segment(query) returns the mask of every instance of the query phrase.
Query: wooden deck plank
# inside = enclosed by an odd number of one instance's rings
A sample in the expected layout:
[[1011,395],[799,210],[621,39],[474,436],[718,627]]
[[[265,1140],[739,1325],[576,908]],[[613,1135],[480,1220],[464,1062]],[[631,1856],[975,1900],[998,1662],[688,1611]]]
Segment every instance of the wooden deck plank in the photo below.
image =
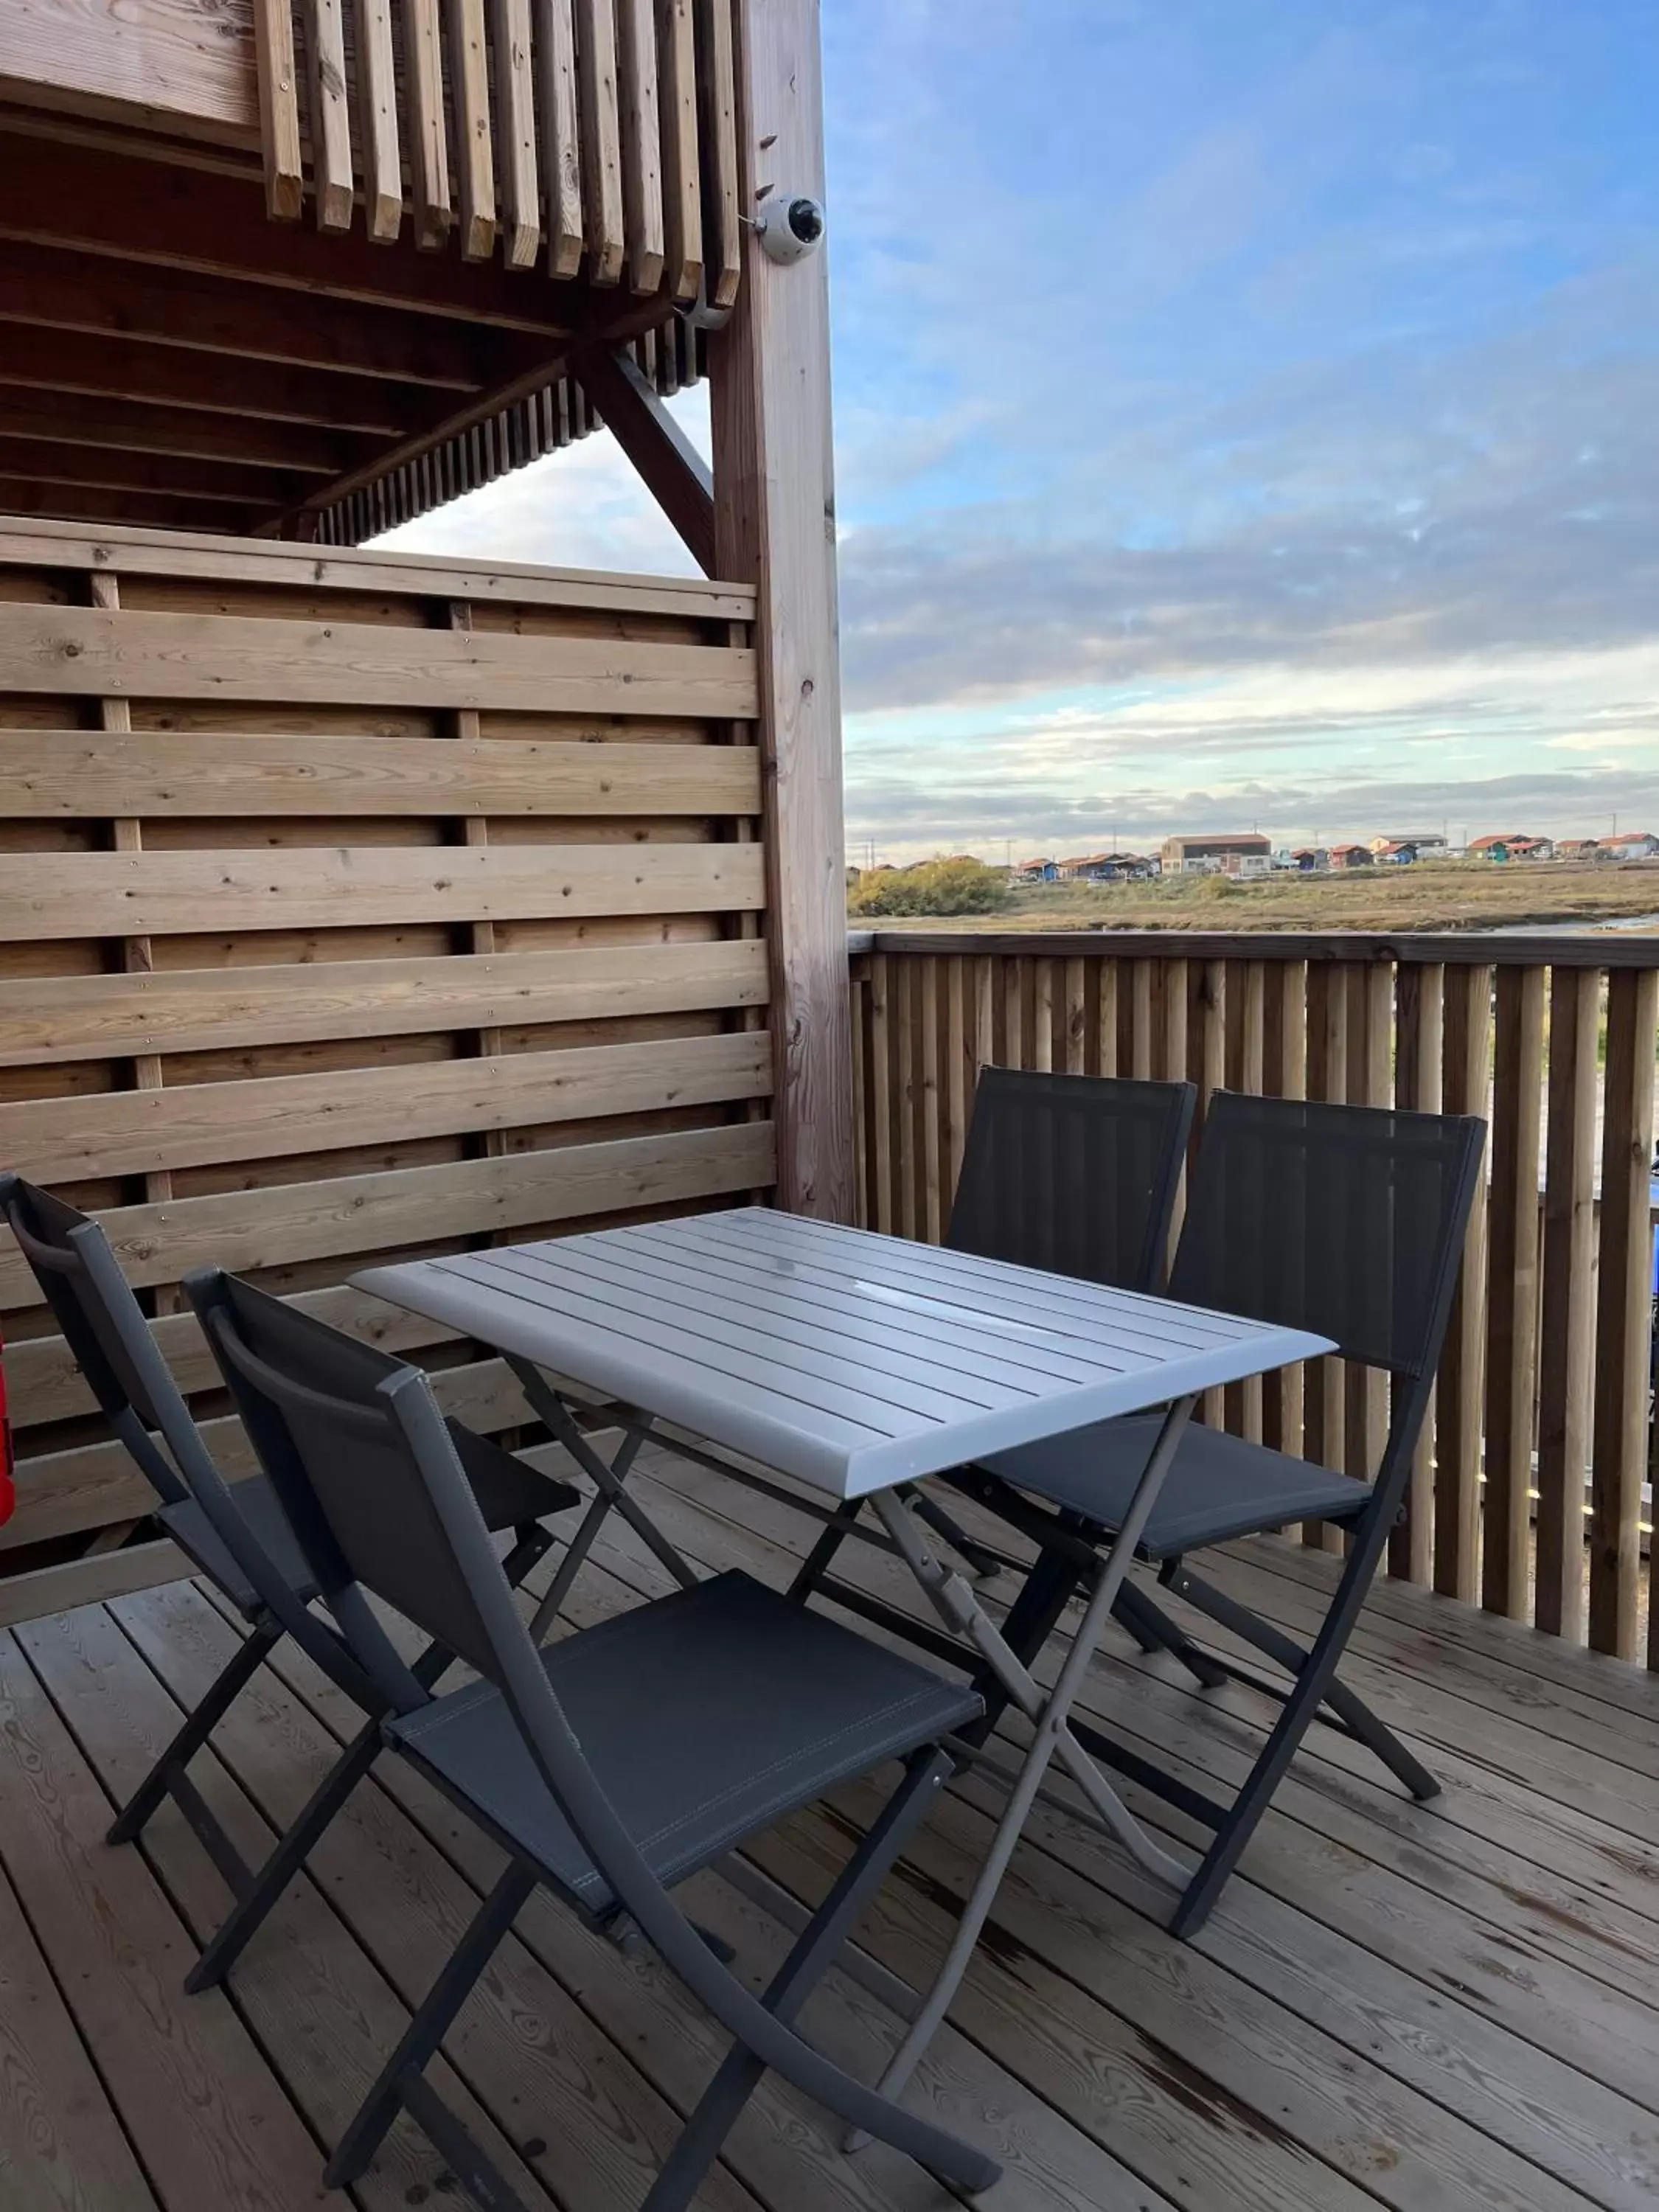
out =
[[[340,1923],[314,1885],[296,1882],[278,1903],[258,1940],[258,1969],[235,1976],[231,1996],[300,2109],[325,2142],[337,2141],[407,2022],[407,2012],[356,1943],[341,1941]],[[184,1713],[156,1674],[137,1660],[137,1647],[104,1607],[90,1607],[21,1629],[18,1638],[93,1769],[117,1802],[125,1799],[180,1723]],[[205,1941],[231,1907],[230,1893],[170,1801],[145,1831],[143,1854],[197,1942]],[[399,2125],[355,2191],[367,2212],[398,2212],[440,2186],[444,2161],[413,2125]],[[248,1862],[256,1864],[276,1838],[221,1758],[209,1753],[192,1762],[191,1776]],[[441,2061],[434,2077],[525,2195],[530,2212],[547,2212],[550,2202]],[[164,1620],[199,1597],[186,1583],[156,1597]],[[224,1724],[227,1751],[249,1722],[240,1706]]]
[[156,2212],[156,2202],[102,2090],[101,2084],[9,1881],[0,1873],[0,2199],[10,2212],[94,2212],[97,2207],[118,2204],[132,2212]]
[[[1454,1635],[1380,1625],[1362,1618],[1353,1647],[1399,1676],[1407,1677],[1474,1708],[1468,1726],[1477,1735],[1483,1728],[1479,1714],[1502,1716],[1614,1766],[1626,1767],[1650,1784],[1659,1779],[1659,1727],[1642,1714],[1506,1666],[1491,1655],[1468,1648]],[[1322,1616],[1327,1605],[1322,1593],[1280,1578],[1253,1559],[1238,1559],[1222,1570],[1229,1588],[1257,1610],[1302,1627]]]
[[0,1859],[65,1995],[113,2106],[167,2211],[284,2212],[325,2203],[317,2150],[228,2001],[219,1994],[187,1998],[180,1987],[194,1948],[137,1851],[106,1850],[102,1840],[112,1810],[11,1635],[0,1635]]
[[[533,2136],[544,2146],[534,2162],[565,2212],[632,2212],[654,2166],[678,2130],[675,2117],[642,2083],[628,2059],[559,1989],[514,1936],[496,1953],[489,1976],[446,2040],[447,2055],[471,2092],[520,2142]],[[466,1824],[446,1806],[435,1820],[447,1853],[416,1830],[386,1790],[371,1783],[361,1787],[313,1853],[313,1876],[408,2006],[418,2002],[462,1936],[479,1899],[451,1861]],[[292,1820],[340,1747],[276,1668],[267,1668],[246,1698],[258,1723],[234,1729],[240,1776],[275,1822]],[[120,1610],[146,1658],[187,1701],[197,1697],[233,1651],[236,1632],[192,1587],[183,1585],[123,1603]],[[699,2197],[711,2212],[755,2212],[753,2201],[726,2176]],[[343,1736],[362,1725],[358,1709],[340,1699]],[[238,1978],[246,1983],[260,1968],[252,1949]],[[230,1739],[236,1715],[220,1733]]]
[[[1455,2172],[1479,2193],[1467,2201],[1516,2204],[1615,2203],[1634,2208],[1659,2189],[1659,2142],[1649,2115],[1630,2095],[1603,2095],[1574,2063],[1526,2047],[1534,2010],[1571,2021],[1568,2049],[1582,2035],[1586,2045],[1582,2063],[1598,2074],[1609,2067],[1640,2098],[1652,2076],[1641,2052],[1650,2048],[1655,2014],[1632,2008],[1612,2033],[1604,2016],[1613,1993],[1530,1956],[1527,1946],[1470,1917],[1445,1914],[1428,1890],[1366,1871],[1355,1855],[1336,1851],[1322,1838],[1297,1843],[1298,1830],[1276,1814],[1260,1831],[1249,1863],[1249,1877],[1228,1892],[1228,1911],[1253,1927],[1266,1916],[1268,1936],[1256,1935],[1255,1972],[1244,1972],[1258,1996],[1277,2000],[1346,2041],[1354,2051],[1431,2098],[1451,2071],[1457,2075],[1460,2112],[1476,2108],[1484,2130],[1477,2142],[1421,2103],[1395,2132],[1425,2150],[1431,2144],[1442,2180]],[[675,1540],[690,1540],[691,1557],[765,1573],[764,1547],[716,1534],[708,1522],[659,1513]],[[1132,1900],[1150,1923],[1167,1911],[1167,1898],[1132,1873],[1115,1850],[1104,1852],[1114,1897]],[[1115,1966],[1096,1984],[1119,2003],[1121,1980],[1144,1948],[1143,1930],[1114,1919],[1111,1943]],[[1171,1741],[1184,1740],[1180,1714],[1156,1717],[1133,1745],[1143,1755],[1170,1763]],[[1141,1817],[1194,1844],[1200,1832],[1142,1795],[1129,1793]],[[1142,1965],[1157,1980],[1190,1954],[1157,1932]],[[1064,1972],[1078,1933],[1077,1902],[1051,1899],[1051,1919],[1066,1931],[1056,1959]],[[1084,1705],[1122,1734],[1123,1701],[1114,1685]],[[861,1581],[876,1581],[893,1564],[860,1549]],[[1236,1786],[1259,1745],[1249,1741],[1221,1778]],[[1297,1981],[1297,1957],[1318,1961],[1299,1975],[1306,2012],[1286,1995]],[[1192,1948],[1212,1956],[1217,1948],[1212,1923]],[[1583,2102],[1595,2107],[1593,2127],[1571,2117]],[[1213,1787],[1214,1772],[1182,1772],[1182,1779]],[[653,1484],[647,1492],[653,1516],[667,1493]],[[1538,2167],[1554,2173],[1565,2194],[1551,2192]],[[677,1469],[693,1480],[719,1482],[701,1469]],[[929,1832],[954,1820],[954,1810],[942,1808]],[[1513,2017],[1490,2025],[1486,2012],[1506,2009]],[[1133,2016],[1144,2027],[1148,2015],[1138,1997]],[[1408,2181],[1401,2203],[1422,2201]],[[617,1546],[634,1549],[634,1540],[619,1533]],[[1659,1999],[1659,1972],[1649,1978]]]
[[[1536,1637],[1384,1586],[1355,1644],[1354,1681],[1427,1746],[1446,1792],[1428,1808],[1401,1799],[1358,1747],[1327,1730],[1311,1735],[1216,1914],[1190,1946],[1162,1930],[1162,1897],[1097,1830],[1046,1807],[1033,1820],[973,1971],[915,2094],[1007,2161],[986,2212],[1644,2212],[1659,2197],[1659,1855],[1639,1832],[1655,1759],[1639,1675],[1570,1650],[1535,1669]],[[181,1583],[1,1635],[0,2049],[24,2049],[50,2090],[64,2150],[54,2180],[21,2206],[167,2212],[202,2202],[281,2212],[325,2203],[319,2152],[497,1865],[497,1855],[407,1768],[383,1760],[237,1972],[231,2002],[176,1996],[193,1936],[223,1906],[224,1889],[176,1818],[157,1820],[145,1858],[99,1843],[109,1806],[239,1632],[201,1589]],[[450,2094],[513,2141],[551,2141],[531,2162],[560,2212],[624,2212],[719,2053],[719,2038],[665,1974],[611,1948],[544,1899],[531,1905],[450,2046]],[[735,2135],[704,2202],[726,2212],[938,2212],[937,2187],[890,2152],[842,2155],[833,2123],[769,2083]],[[287,1648],[254,1683],[195,1771],[250,1851],[296,1807],[356,1714]],[[1085,1707],[1201,1788],[1235,1782],[1261,1741],[1272,1709],[1248,1687],[1198,1695],[1176,1668],[1111,1639],[1090,1674]],[[939,1954],[998,1801],[969,1780],[939,1809],[871,1911],[860,1940],[896,1970],[919,1977]],[[641,1463],[640,1497],[696,1558],[780,1578],[811,1534],[805,1518],[663,1451]],[[821,1893],[877,1801],[861,1784],[757,1843],[750,1855],[804,1899]],[[1309,1626],[1334,1562],[1281,1545],[1218,1557],[1216,1578],[1297,1628]],[[883,2007],[837,1977],[808,2016],[827,2048],[869,2076],[896,2033]],[[659,1565],[613,1521],[573,1601],[583,1626],[664,1586]],[[711,1875],[687,1899],[759,1981],[782,1940],[767,1917]],[[429,2146],[405,2128],[356,2197],[362,2212],[389,2212],[443,2182]],[[921,1601],[893,1560],[859,1546],[848,1571],[915,1609]],[[0,2076],[0,2141],[44,2107],[15,2070]],[[1181,1845],[1197,1832],[1132,1792],[1136,1808]],[[128,2161],[137,2188],[104,2179],[98,2159]],[[240,2160],[230,2186],[197,2169]],[[209,2085],[180,2116],[181,2083]]]
[[[1478,1703],[1465,1693],[1468,1676],[1449,1687],[1401,1660],[1376,1658],[1369,1632],[1362,1626],[1348,1649],[1343,1675],[1390,1725],[1405,1729],[1421,1745],[1445,1747],[1506,1773],[1539,1796],[1549,1796],[1648,1846],[1659,1828],[1659,1772],[1644,1772],[1628,1763],[1613,1764],[1602,1745],[1610,1741],[1627,1750],[1633,1741],[1583,1720],[1577,1734],[1567,1729],[1540,1692],[1536,1711],[1520,1719],[1504,1711],[1501,1690]],[[1238,1565],[1228,1577],[1237,1586],[1247,1582],[1250,1595],[1274,1604],[1274,1619],[1293,1632],[1316,1626],[1327,1609],[1316,1593],[1298,1594],[1289,1581]],[[1583,1738],[1600,1738],[1587,1747]]]
[[[546,1899],[532,1899],[515,1923],[515,1936],[650,2074],[672,2105],[688,2111],[718,2062],[723,2040],[666,1975],[647,1968],[620,1975],[614,1950]],[[908,2163],[878,2147],[839,2172],[826,2172],[825,2161],[838,2160],[835,2124],[768,2083],[746,2112],[728,2147],[726,2164],[759,2189],[766,2203],[786,2212],[936,2212],[938,2193]],[[445,1850],[482,1895],[502,1863],[497,1847],[455,1814],[432,1787],[401,1762],[386,1762],[378,1777],[387,1796],[422,1835]],[[352,1724],[352,1708],[301,1655],[284,1646],[273,1668],[342,1741]],[[414,1640],[404,1633],[397,1638],[408,1650]]]
[[[1577,1884],[1598,1913],[1610,1906],[1647,1924],[1659,1920],[1659,1850],[1586,1814],[1577,1803],[1538,1790],[1526,1773],[1513,1775],[1478,1747],[1469,1753],[1416,1735],[1417,1748],[1430,1759],[1443,1791],[1417,1832],[1425,1850],[1437,1853],[1449,1828],[1463,1830],[1455,1847],[1498,1838],[1514,1856],[1519,1879],[1534,1871]],[[1299,1755],[1309,1779],[1321,1781],[1328,1766],[1374,1787],[1379,1770],[1369,1754],[1334,1731],[1315,1729]],[[1271,1572],[1290,1561],[1289,1579],[1324,1589],[1341,1564],[1263,1539],[1237,1553]],[[1539,1640],[1529,1632],[1430,1595],[1425,1599],[1443,1632],[1461,1642],[1466,1634],[1479,1640],[1483,1626],[1495,1626],[1523,1652],[1531,1653]],[[1641,1680],[1633,1668],[1609,1658],[1604,1664],[1615,1681]],[[1225,1640],[1212,1623],[1189,1618],[1194,1634],[1224,1646]],[[1203,1699],[1190,1707],[1191,1725],[1201,1732],[1212,1707]],[[1227,1554],[1206,1555],[1218,1583],[1228,1582]],[[1415,1735],[1412,1718],[1396,1715],[1396,1723],[1409,1739]],[[973,1509],[963,1508],[968,1526],[980,1527]],[[1413,1808],[1393,1797],[1389,1802],[1409,1817]],[[1136,1655],[1125,1649],[1122,1663],[1137,1667]],[[1139,1670],[1155,1676],[1166,1669],[1155,1666]],[[1593,1668],[1604,1665],[1599,1655],[1587,1660]]]
[[[1550,1633],[1532,1631],[1471,1609],[1459,1613],[1454,1622],[1436,1594],[1385,1577],[1375,1583],[1367,1601],[1366,1620],[1374,1628],[1387,1621],[1452,1638],[1459,1649],[1493,1657],[1507,1667],[1632,1711],[1659,1729],[1659,1675],[1635,1663],[1616,1660]],[[1322,1591],[1333,1587],[1334,1571],[1318,1561],[1282,1553],[1282,1547],[1249,1539],[1216,1556],[1242,1558]]]
[[[1644,1916],[1659,1910],[1654,1881],[1576,1851],[1565,1872],[1547,1862],[1546,1850],[1567,1858],[1572,1842],[1545,1827],[1518,1829],[1513,1806],[1478,1790],[1486,1779],[1471,1768],[1468,1784],[1437,1759],[1447,1791],[1437,1807],[1419,1808],[1397,1792],[1368,1753],[1333,1730],[1314,1734],[1275,1799],[1275,1808],[1331,1847],[1334,1863],[1357,1853],[1457,1905],[1461,1915],[1525,1940],[1621,1991],[1636,1981],[1659,2003],[1659,1919]],[[1182,1672],[1166,1661],[1146,1661],[1125,1643],[1102,1663],[1102,1688],[1085,1687],[1083,1705],[1146,1756],[1168,1760],[1179,1742],[1185,1780],[1200,1790],[1236,1786],[1260,1748],[1271,1711],[1248,1693],[1194,1699]],[[864,1573],[880,1579],[881,1595],[919,1613],[908,1577],[872,1558]],[[673,1534],[696,1547],[696,1522],[679,1517],[672,1497],[659,1504],[653,1491],[653,1509]],[[705,1472],[681,1462],[676,1480],[707,1497]],[[1461,1825],[1443,1814],[1464,1794],[1474,1802]]]
[[[1163,2212],[1169,2201],[1153,2193],[1126,2166],[1042,2103],[1023,2110],[1022,2085],[970,2040],[947,2031],[919,2079],[918,2089],[945,2123],[964,2130],[1010,2167],[998,2187],[975,2201],[994,2212],[1133,2202],[1137,2212]],[[900,2212],[935,2206],[938,2196],[907,2160],[881,2145],[868,2145],[844,2172],[836,2126],[795,2093],[769,2084],[760,2116],[775,2124],[751,2132],[747,2122],[734,2143],[733,2160],[772,2205],[787,2209],[871,2204]],[[519,1924],[538,1954],[592,2004],[614,1988],[624,2008],[607,2019],[611,2031],[632,2048],[650,2040],[651,2021],[641,2019],[629,1984],[593,1978],[607,1954],[568,1917],[541,1900],[527,1908]],[[876,2079],[895,2039],[891,2019],[849,1985],[807,2016],[864,2079]],[[672,2017],[675,2032],[660,2047],[680,2060],[665,2087],[677,2103],[690,2103],[720,2055],[720,2039],[659,1974],[652,1975],[652,2007]],[[710,1875],[697,1884],[691,1900],[697,1921],[730,1940],[737,1950],[775,1965],[782,1945],[779,1929],[720,1880]],[[648,1553],[631,1558],[629,1581],[598,1568],[585,1576],[568,1602],[566,1620],[585,1628],[637,1601],[642,1592],[665,1595],[674,1585]],[[491,1879],[496,1863],[492,1850],[475,1837],[476,1878],[481,1885]],[[529,1596],[539,1595],[554,1571],[551,1557],[527,1581]],[[412,1776],[407,1793],[411,1804],[430,1796]],[[414,1646],[395,1620],[389,1623],[405,1650]],[[752,1978],[762,1984],[769,1973],[757,1966]],[[860,2193],[848,2194],[855,2174]]]

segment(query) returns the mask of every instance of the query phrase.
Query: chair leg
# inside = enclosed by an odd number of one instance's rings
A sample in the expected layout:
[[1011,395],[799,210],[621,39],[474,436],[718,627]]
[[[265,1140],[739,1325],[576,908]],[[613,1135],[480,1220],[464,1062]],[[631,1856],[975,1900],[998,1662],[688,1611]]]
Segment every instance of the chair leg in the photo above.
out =
[[1157,1603],[1134,1585],[1125,1583],[1114,1609],[1115,1616],[1149,1656],[1163,1650],[1177,1658],[1205,1688],[1218,1687],[1229,1680],[1229,1670],[1201,1649]]
[[[868,1900],[918,1826],[926,1817],[954,1768],[947,1755],[936,1751],[917,1759],[818,1910],[812,1915],[764,1995],[765,2006],[781,2021],[792,2021],[843,1948]],[[729,2051],[644,2200],[641,2212],[684,2212],[766,2069],[740,2041]]]
[[[1333,1669],[1322,1700],[1347,1733],[1364,1744],[1418,1802],[1427,1802],[1439,1794],[1440,1784],[1395,1734],[1340,1680]],[[1259,1649],[1300,1681],[1310,1658],[1306,1649],[1228,1595],[1182,1568],[1170,1577],[1168,1586],[1178,1595]]]
[[[204,1949],[185,1982],[186,1992],[195,1994],[222,1983],[355,1788],[372,1765],[380,1747],[381,1715],[376,1713],[349,1743],[257,1872],[247,1869],[233,1911]],[[410,1670],[422,1688],[432,1689],[454,1660],[447,1647],[430,1643]]]
[[325,2167],[325,2186],[347,2187],[362,2176],[402,2107],[416,2108],[424,2125],[428,2099],[413,2094],[413,2087],[536,1883],[534,1875],[515,1860],[485,1899],[463,1938],[413,2018]]
[[218,1985],[223,1980],[359,1781],[370,1770],[380,1746],[380,1723],[378,1717],[368,1723],[332,1768],[264,1862],[244,1894],[203,1951],[184,1983],[186,1992],[194,1994]]
[[789,1585],[788,1596],[803,1604],[821,1585],[861,1508],[861,1501],[854,1500],[842,1508],[825,1526]]
[[973,1539],[943,1506],[926,1493],[906,1486],[904,1492],[920,1519],[953,1551],[965,1561],[981,1580],[992,1580],[1003,1571],[1006,1564],[1000,1555]]
[[283,1631],[269,1620],[251,1631],[234,1656],[191,1713],[109,1828],[106,1839],[112,1845],[134,1841],[171,1791],[172,1779],[205,1743],[216,1726],[279,1640]]
[[[1357,1544],[1334,1601],[1311,1651],[1300,1652],[1294,1683],[1260,1757],[1171,1918],[1171,1932],[1183,1939],[1196,1932],[1207,1917],[1322,1703],[1333,1702],[1337,1666],[1369,1585],[1382,1539],[1372,1527]],[[1279,1633],[1250,1614],[1259,1646],[1271,1650]],[[1232,1602],[1201,1583],[1206,1609],[1217,1599],[1231,1609]],[[1401,1761],[1415,1765],[1410,1753],[1389,1737]],[[1382,1735],[1389,1736],[1380,1722],[1374,1723]]]

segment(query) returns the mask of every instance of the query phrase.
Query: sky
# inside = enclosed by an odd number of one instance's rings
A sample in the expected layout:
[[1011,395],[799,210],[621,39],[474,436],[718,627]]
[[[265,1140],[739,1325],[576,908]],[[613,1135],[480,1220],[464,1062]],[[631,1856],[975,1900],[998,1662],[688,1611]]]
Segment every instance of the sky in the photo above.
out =
[[[849,852],[901,861],[947,850],[1024,856],[1144,846],[1175,831],[1260,827],[1283,842],[1425,830],[1585,834],[1659,826],[1659,55],[1652,0],[823,0]],[[393,535],[405,546],[622,568],[688,569],[689,559],[605,437],[556,457]],[[693,436],[707,439],[706,403],[678,402]]]

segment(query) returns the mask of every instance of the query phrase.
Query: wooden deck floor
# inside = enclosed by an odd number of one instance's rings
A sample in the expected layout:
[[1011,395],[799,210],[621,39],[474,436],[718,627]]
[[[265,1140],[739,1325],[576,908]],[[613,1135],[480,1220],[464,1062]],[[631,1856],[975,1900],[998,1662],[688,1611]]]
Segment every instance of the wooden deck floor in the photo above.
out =
[[[1324,1730],[1302,1757],[1216,1917],[1190,1947],[1161,1933],[1150,1887],[1097,1835],[1057,1815],[1038,1816],[920,2093],[1006,2162],[987,2211],[1361,2212],[1365,2207],[1651,2212],[1659,2200],[1659,1682],[1412,1593],[1384,1587],[1358,1634],[1350,1678],[1418,1742],[1446,1784],[1431,1808],[1403,1803],[1354,1747]],[[335,2136],[490,1878],[495,1854],[404,1769],[382,1760],[221,1996],[181,1995],[196,1937],[226,1909],[227,1892],[177,1818],[158,1817],[143,1851],[102,1844],[110,1810],[231,1650],[236,1631],[201,1588],[183,1583],[0,1634],[0,2202],[8,2212],[289,2212],[322,2203],[320,2147]],[[544,1902],[526,1911],[447,2049],[447,2090],[541,2212],[630,2212],[714,2059],[714,2039],[696,2011],[647,1961],[628,1962]],[[946,2201],[925,2175],[878,2148],[848,2160],[817,2112],[769,2085],[738,2129],[702,2202],[723,2212],[923,2212]],[[354,1717],[290,1649],[259,1676],[198,1766],[201,1785],[252,1856],[296,1809]],[[1269,1711],[1250,1691],[1194,1695],[1172,1666],[1115,1647],[1097,1664],[1088,1703],[1206,1781],[1237,1776]],[[986,1796],[970,1784],[940,1810],[866,1924],[866,1943],[914,1982],[930,1970],[987,1836]],[[781,1578],[807,1533],[799,1518],[705,1471],[659,1456],[641,1493],[694,1556]],[[1234,1552],[1218,1578],[1291,1628],[1314,1618],[1331,1563],[1284,1543]],[[803,1897],[822,1889],[870,1802],[856,1790],[769,1840],[756,1856]],[[460,2202],[432,2149],[405,2127],[354,2199],[367,2212]],[[820,2039],[868,2075],[892,2036],[892,2021],[852,1985],[832,1984],[808,2016]],[[758,1973],[778,1949],[775,1930],[721,1883],[700,1882],[695,1906]],[[658,1587],[658,1573],[619,1533],[580,1589],[589,1618]],[[908,1598],[891,1562],[869,1553],[860,1571]]]

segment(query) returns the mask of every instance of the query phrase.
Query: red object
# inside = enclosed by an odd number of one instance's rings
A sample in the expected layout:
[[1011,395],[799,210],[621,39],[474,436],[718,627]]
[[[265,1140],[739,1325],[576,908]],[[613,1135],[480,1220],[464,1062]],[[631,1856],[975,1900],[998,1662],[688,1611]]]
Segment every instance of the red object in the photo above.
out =
[[3,1346],[0,1345],[0,1525],[9,1520],[15,1508],[15,1492],[13,1477],[15,1462],[7,1412],[3,1358]]

